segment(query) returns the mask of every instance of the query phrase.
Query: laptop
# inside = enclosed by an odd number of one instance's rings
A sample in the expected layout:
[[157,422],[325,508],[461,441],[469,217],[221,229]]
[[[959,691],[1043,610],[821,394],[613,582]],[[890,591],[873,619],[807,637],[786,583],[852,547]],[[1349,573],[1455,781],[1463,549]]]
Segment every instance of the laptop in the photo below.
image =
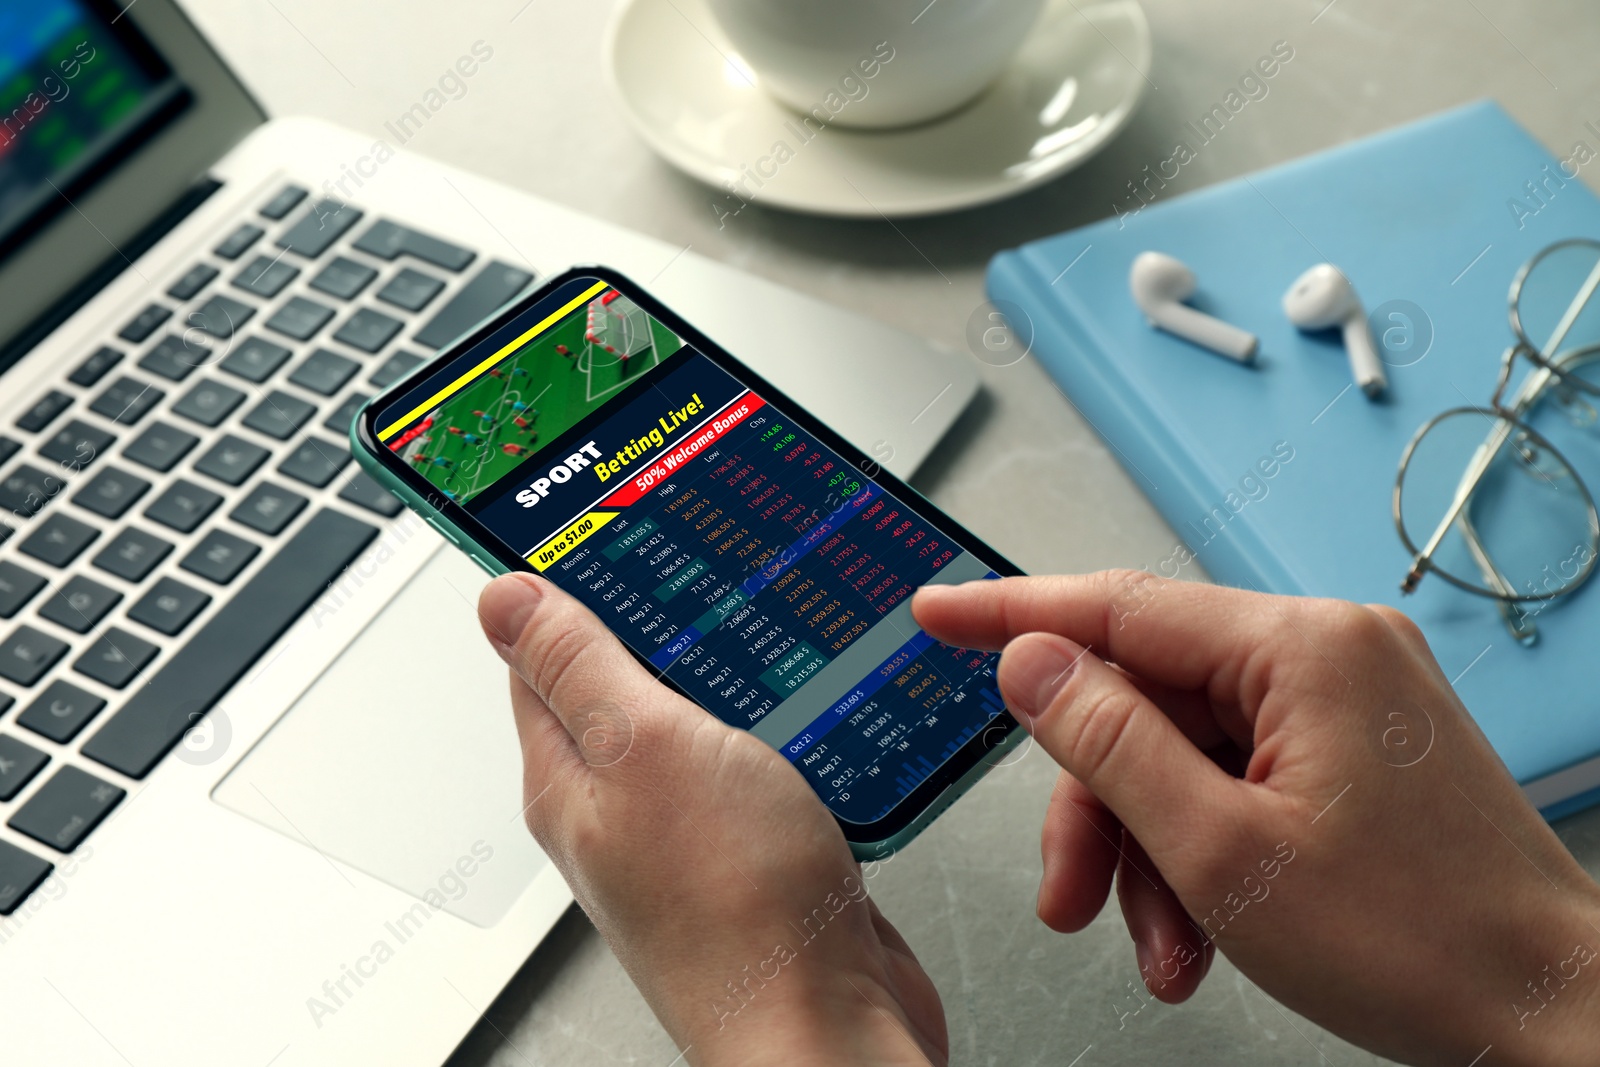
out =
[[966,358],[695,256],[316,120],[268,120],[171,0],[0,0],[0,1061],[10,1064],[441,1064],[573,899],[525,830],[520,761],[501,664],[480,639],[474,611],[484,576],[351,464],[345,430],[358,403],[523,291],[538,275],[577,262],[606,262],[636,277],[898,474],[909,476],[976,392]]

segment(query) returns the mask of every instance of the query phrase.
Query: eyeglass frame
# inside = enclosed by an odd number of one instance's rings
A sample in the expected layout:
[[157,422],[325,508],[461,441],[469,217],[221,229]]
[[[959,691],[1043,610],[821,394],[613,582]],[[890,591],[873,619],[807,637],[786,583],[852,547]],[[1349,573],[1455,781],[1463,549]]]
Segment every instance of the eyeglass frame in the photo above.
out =
[[[1578,317],[1600,289],[1600,241],[1572,237],[1546,246],[1524,263],[1513,278],[1508,295],[1508,316],[1516,341],[1505,350],[1489,408],[1468,406],[1447,409],[1421,425],[1405,448],[1397,470],[1392,500],[1393,519],[1401,541],[1413,557],[1400,588],[1409,595],[1429,571],[1466,592],[1496,600],[1514,637],[1529,645],[1538,635],[1519,605],[1549,601],[1576,591],[1592,577],[1600,560],[1600,515],[1592,493],[1565,455],[1522,418],[1555,387],[1600,397],[1600,388],[1570,373],[1571,369],[1600,359],[1600,342],[1562,353],[1558,349]],[[1487,554],[1466,512],[1473,495],[1512,433],[1542,449],[1569,470],[1587,508],[1591,551],[1579,574],[1559,589],[1519,594]],[[1447,418],[1474,412],[1492,420],[1494,427],[1472,456],[1459,479],[1453,502],[1425,546],[1418,548],[1406,530],[1401,509],[1402,487],[1415,450],[1429,432]],[[1579,245],[1594,249],[1596,262],[1542,351],[1527,337],[1518,305],[1526,279],[1543,259],[1559,249]],[[1433,563],[1433,557],[1450,529],[1459,527],[1486,584],[1499,588],[1498,594],[1460,578]],[[1503,398],[1518,358],[1525,358],[1534,365],[1508,402]]]

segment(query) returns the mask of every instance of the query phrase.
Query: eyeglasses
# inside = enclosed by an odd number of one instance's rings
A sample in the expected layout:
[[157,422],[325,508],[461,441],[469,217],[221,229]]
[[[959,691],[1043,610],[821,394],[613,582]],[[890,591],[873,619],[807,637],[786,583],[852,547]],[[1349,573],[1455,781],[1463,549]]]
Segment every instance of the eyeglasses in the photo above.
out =
[[[1464,406],[1445,411],[1423,425],[1408,443],[1400,462],[1393,493],[1393,520],[1412,561],[1400,587],[1409,595],[1429,572],[1468,592],[1496,600],[1506,628],[1519,643],[1529,647],[1539,639],[1535,617],[1553,601],[1574,591],[1593,575],[1600,552],[1600,520],[1592,493],[1550,437],[1592,453],[1600,443],[1596,406],[1600,396],[1600,242],[1576,238],[1548,245],[1520,268],[1509,287],[1509,318],[1515,341],[1504,353],[1489,407]],[[1510,380],[1523,360],[1530,366],[1514,388]]]

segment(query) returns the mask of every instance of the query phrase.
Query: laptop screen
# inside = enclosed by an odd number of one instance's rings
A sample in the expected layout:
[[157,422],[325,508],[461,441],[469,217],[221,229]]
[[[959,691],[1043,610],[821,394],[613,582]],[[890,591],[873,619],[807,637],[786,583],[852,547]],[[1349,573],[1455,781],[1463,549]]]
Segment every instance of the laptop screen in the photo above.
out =
[[44,339],[216,185],[207,181],[207,170],[265,117],[173,0],[0,0],[0,295],[0,372]]
[[181,110],[188,95],[170,69],[136,31],[131,21],[84,0],[38,0],[0,8],[0,255],[20,242],[115,162]]

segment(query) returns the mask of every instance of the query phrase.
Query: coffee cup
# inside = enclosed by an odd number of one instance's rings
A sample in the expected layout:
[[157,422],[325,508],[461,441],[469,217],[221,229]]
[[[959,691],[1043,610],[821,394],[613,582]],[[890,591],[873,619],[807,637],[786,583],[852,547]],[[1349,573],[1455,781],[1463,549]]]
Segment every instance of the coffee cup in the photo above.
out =
[[780,102],[821,125],[888,128],[925,122],[956,110],[986,89],[1007,66],[1037,19],[1045,0],[706,0],[718,23],[759,87]]

